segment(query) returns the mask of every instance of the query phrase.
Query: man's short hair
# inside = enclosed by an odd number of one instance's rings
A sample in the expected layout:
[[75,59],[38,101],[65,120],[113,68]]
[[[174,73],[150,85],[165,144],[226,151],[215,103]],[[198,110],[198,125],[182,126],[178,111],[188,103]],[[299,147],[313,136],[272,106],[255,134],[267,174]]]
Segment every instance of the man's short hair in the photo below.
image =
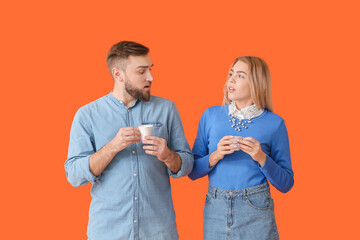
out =
[[112,46],[107,55],[107,65],[110,72],[112,75],[112,70],[114,66],[118,66],[123,70],[127,69],[126,68],[126,61],[124,61],[130,57],[128,56],[141,56],[145,55],[149,53],[149,48],[148,48],[141,44],[135,42],[129,41],[122,41]]

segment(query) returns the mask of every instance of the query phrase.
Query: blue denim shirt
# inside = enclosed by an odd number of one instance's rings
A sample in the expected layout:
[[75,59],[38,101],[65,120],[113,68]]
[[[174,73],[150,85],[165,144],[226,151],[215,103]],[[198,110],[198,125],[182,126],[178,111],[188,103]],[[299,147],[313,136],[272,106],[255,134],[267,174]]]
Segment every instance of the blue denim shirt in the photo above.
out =
[[[89,213],[89,218],[87,234],[89,239],[93,240],[146,239],[169,240],[178,238],[171,192],[169,175],[175,178],[187,175],[191,172],[193,164],[193,155],[185,138],[183,128],[179,114],[173,102],[153,95],[149,102],[136,101],[129,109],[111,93],[95,101],[80,108],[76,114],[71,128],[68,158],[65,164],[66,175],[69,182],[74,186],[79,186],[92,182],[91,194],[92,198]],[[142,124],[154,124],[153,135],[166,139],[169,148],[180,155],[182,163],[179,173],[174,174],[160,161],[154,156],[146,154],[142,147],[142,142],[133,144],[116,154],[112,161],[98,177],[94,176],[89,169],[89,157],[115,137],[120,128],[127,127],[137,127]]]

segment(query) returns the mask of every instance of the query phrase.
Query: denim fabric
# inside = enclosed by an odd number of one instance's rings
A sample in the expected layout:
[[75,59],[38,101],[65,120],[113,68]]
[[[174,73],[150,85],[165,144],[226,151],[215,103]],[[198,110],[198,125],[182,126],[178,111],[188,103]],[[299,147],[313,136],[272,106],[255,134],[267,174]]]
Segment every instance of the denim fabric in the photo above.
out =
[[268,183],[249,188],[236,190],[223,190],[209,185],[209,190],[206,196],[206,199],[204,211],[204,240],[228,240],[232,239],[251,240],[272,240],[279,239],[277,227],[275,219],[273,199],[271,197],[270,191]]
[[[74,119],[71,130],[68,157],[65,166],[67,178],[72,185],[77,187],[91,182],[91,200],[87,235],[89,240],[178,240],[178,234],[175,219],[175,214],[171,195],[170,176],[175,178],[187,175],[191,172],[193,164],[193,155],[185,138],[183,128],[179,114],[173,102],[154,96],[147,102],[136,101],[133,105],[128,108],[110,93],[109,94],[79,109]],[[127,127],[137,127],[142,124],[154,124],[153,135],[167,139],[168,147],[181,156],[182,163],[181,168],[176,175],[170,171],[163,162],[159,161],[156,157],[145,153],[141,142],[129,146],[115,155],[111,162],[99,176],[94,176],[89,169],[89,159],[92,154],[99,150],[116,136],[120,128]]]

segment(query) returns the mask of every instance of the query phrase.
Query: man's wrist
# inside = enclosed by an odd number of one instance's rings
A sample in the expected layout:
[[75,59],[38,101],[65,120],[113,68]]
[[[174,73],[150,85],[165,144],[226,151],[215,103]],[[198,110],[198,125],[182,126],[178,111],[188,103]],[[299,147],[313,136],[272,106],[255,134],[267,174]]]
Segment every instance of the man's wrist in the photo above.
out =
[[118,153],[119,151],[119,149],[117,149],[117,146],[115,142],[114,141],[114,140],[109,141],[111,142],[107,142],[109,143],[104,146],[104,147],[109,154],[114,154],[114,155]]
[[169,148],[169,153],[167,158],[166,159],[165,158],[163,162],[167,165],[169,164],[169,165],[175,162],[176,156],[177,155],[173,150],[172,152]]
[[181,169],[181,159],[179,155],[175,152],[170,150],[170,154],[168,154],[172,157],[169,157],[169,160],[164,161],[165,164],[170,171],[175,174]]

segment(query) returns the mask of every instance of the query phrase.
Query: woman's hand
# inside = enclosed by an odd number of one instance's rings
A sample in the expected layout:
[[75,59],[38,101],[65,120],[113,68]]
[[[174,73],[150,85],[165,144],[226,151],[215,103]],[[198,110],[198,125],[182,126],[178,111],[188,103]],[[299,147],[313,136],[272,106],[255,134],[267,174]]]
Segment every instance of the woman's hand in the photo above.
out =
[[251,137],[246,137],[241,140],[240,141],[240,149],[245,152],[249,154],[253,159],[253,160],[258,162],[261,166],[262,167],[264,166],[266,159],[266,155],[262,150],[260,143],[255,139]]
[[217,150],[212,153],[211,154],[209,158],[209,167],[211,167],[217,164],[220,160],[224,158],[225,155],[233,153],[235,148],[237,148],[235,144],[235,146],[231,146],[231,144],[238,143],[238,141],[236,138],[235,140],[233,136],[224,136],[219,142],[217,145]]

